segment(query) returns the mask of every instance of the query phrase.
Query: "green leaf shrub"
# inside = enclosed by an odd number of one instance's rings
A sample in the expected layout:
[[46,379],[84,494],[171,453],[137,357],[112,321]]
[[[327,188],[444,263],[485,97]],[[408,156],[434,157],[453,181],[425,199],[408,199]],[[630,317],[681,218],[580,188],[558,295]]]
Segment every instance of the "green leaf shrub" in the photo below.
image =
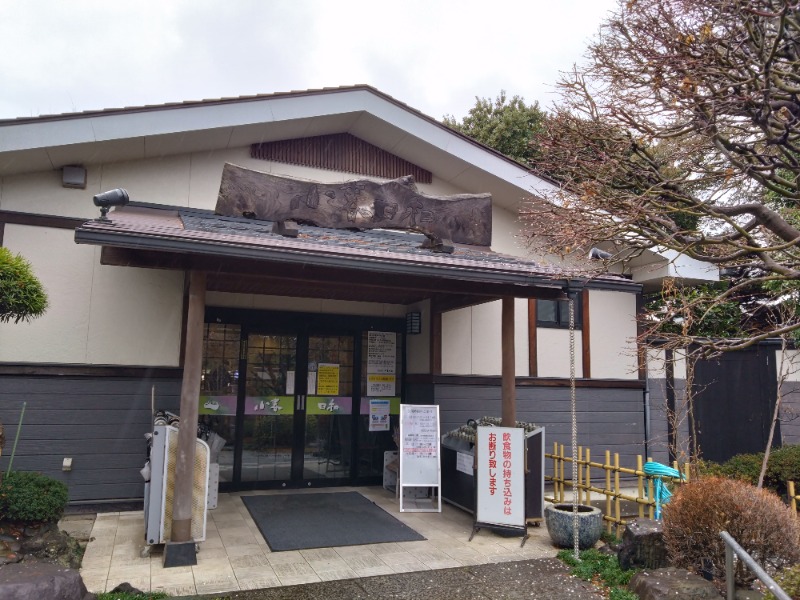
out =
[[[674,566],[699,571],[705,559],[710,559],[714,578],[722,579],[725,574],[725,545],[719,534],[725,530],[768,572],[774,573],[780,566],[800,562],[800,522],[789,507],[775,494],[739,480],[716,477],[706,477],[681,485],[664,509],[663,518],[664,538],[670,560]],[[747,585],[754,578],[740,560],[736,566],[735,577],[738,584]]]
[[13,321],[17,323],[22,320],[27,321],[43,314],[47,307],[48,302],[46,294],[41,284],[32,271],[31,266],[22,256],[13,254],[8,248],[0,247],[0,323]]
[[54,521],[60,519],[68,500],[68,494],[67,487],[64,483],[42,474],[34,472],[22,472],[14,471],[5,475],[0,483],[0,520],[39,522]]
[[[794,600],[800,600],[800,564],[798,564],[783,570],[774,578],[776,582],[781,588],[785,592]],[[776,600],[776,598],[771,592],[767,592],[764,596],[763,600]]]
[[556,555],[560,560],[571,567],[571,574],[586,581],[596,582],[599,578],[613,596],[609,596],[621,600],[628,600],[628,598],[636,598],[636,595],[626,596],[629,592],[618,588],[627,585],[632,577],[637,572],[633,570],[622,570],[620,566],[616,555],[603,553],[598,550],[591,548],[579,553],[580,560],[576,561],[572,550],[562,550]]
[[[800,484],[800,445],[788,445],[779,448],[775,448],[771,450],[763,486],[783,496],[787,488],[786,483],[790,480]],[[699,461],[696,465],[699,475],[709,475],[725,477],[745,481],[753,485],[757,484],[763,460],[764,453],[736,455],[724,463],[719,464],[708,461]]]

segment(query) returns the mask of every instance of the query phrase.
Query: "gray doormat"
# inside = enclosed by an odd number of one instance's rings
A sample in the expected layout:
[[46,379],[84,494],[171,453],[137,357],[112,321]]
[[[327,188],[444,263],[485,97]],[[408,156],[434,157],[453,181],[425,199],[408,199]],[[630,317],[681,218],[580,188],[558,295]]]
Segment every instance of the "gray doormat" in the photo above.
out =
[[357,492],[335,492],[330,493],[242,496],[243,501],[269,546],[273,552],[378,543],[425,540],[424,537]]

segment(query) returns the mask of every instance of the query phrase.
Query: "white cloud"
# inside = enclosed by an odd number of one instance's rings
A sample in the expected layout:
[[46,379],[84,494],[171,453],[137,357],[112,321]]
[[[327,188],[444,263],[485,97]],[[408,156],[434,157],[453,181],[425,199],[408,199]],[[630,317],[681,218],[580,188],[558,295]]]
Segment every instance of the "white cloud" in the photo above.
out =
[[558,72],[579,61],[589,37],[598,29],[600,19],[614,4],[614,0],[563,0],[559,2],[461,1],[370,2],[354,0],[230,0],[226,2],[207,0],[70,0],[5,0],[0,6],[0,118],[293,90],[363,83],[370,84],[437,119],[448,113],[461,117],[473,105],[475,96],[493,97],[502,89],[547,106]]

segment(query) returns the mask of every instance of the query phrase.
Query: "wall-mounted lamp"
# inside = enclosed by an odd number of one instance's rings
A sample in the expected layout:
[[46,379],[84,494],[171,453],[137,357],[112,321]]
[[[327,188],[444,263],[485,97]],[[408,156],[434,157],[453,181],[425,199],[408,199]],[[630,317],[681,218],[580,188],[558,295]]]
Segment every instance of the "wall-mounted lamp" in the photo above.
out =
[[128,191],[118,188],[94,196],[93,199],[94,205],[100,207],[101,215],[97,220],[99,221],[108,222],[111,220],[106,217],[111,206],[124,206],[130,201]]
[[406,334],[411,335],[421,334],[421,312],[411,312],[406,314]]

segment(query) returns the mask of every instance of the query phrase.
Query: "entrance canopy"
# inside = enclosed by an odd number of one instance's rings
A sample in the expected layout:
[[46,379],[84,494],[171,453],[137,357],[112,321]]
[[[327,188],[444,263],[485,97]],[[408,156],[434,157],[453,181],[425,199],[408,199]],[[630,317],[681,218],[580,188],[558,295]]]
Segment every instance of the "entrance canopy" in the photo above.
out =
[[[365,231],[308,226],[297,226],[297,238],[280,234],[281,228],[272,222],[216,215],[210,211],[132,203],[111,213],[109,221],[89,220],[76,229],[75,242],[103,246],[101,262],[109,265],[203,271],[207,273],[207,290],[212,291],[389,303],[407,305],[427,299],[434,299],[439,309],[446,310],[480,303],[503,297],[554,299],[563,297],[571,273],[529,260],[496,253],[486,248],[456,244],[450,255],[423,246],[427,239],[423,234],[383,230]],[[618,277],[606,276],[612,286],[633,285]]]

